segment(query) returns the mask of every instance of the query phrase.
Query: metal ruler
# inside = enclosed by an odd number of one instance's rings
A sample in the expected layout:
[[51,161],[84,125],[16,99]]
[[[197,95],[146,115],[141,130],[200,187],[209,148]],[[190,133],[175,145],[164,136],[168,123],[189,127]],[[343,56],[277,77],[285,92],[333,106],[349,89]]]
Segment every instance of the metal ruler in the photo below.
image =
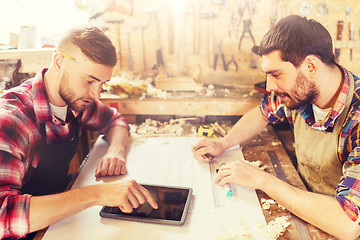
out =
[[[312,240],[312,239],[307,228],[306,224],[303,220],[292,214],[291,213],[293,221],[293,222],[297,230],[298,234],[300,240]],[[276,176],[280,179],[287,183],[288,183],[286,176],[282,168],[278,158],[275,152],[273,151],[268,151],[268,154],[275,171]]]

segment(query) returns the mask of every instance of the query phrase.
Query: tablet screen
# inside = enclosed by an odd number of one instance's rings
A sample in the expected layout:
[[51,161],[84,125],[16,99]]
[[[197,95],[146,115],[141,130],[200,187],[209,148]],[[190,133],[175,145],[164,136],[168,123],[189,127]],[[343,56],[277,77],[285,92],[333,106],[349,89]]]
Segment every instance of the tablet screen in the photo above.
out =
[[147,185],[141,185],[148,190],[158,204],[158,209],[154,209],[146,202],[135,209],[130,213],[124,213],[117,207],[103,207],[100,213],[100,217],[105,217],[122,219],[146,222],[150,222],[159,223],[181,225],[184,223],[189,206],[191,198],[192,192],[192,188],[174,187],[163,186]]

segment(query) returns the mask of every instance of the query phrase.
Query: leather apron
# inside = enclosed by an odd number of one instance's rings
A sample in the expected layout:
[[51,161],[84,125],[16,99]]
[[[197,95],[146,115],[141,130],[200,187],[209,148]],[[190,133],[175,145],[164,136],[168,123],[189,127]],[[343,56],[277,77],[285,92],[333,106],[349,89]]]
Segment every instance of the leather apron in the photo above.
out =
[[40,149],[40,158],[37,167],[34,169],[30,163],[31,172],[30,170],[31,175],[29,181],[24,184],[21,190],[22,194],[29,194],[34,196],[38,196],[59,193],[64,191],[70,179],[68,177],[69,164],[75,153],[79,137],[79,120],[76,118],[75,130],[73,136],[69,136],[68,141],[63,143],[47,144],[46,130],[44,123],[40,123],[41,144]]
[[338,117],[333,128],[332,132],[321,131],[313,128],[306,123],[305,119],[296,113],[294,126],[295,148],[298,165],[298,170],[301,176],[306,182],[313,192],[336,196],[336,189],[342,175],[342,164],[339,159],[337,152],[339,144],[339,134],[344,124],[352,101],[354,90],[354,80],[352,74],[349,72],[349,91],[343,111]]

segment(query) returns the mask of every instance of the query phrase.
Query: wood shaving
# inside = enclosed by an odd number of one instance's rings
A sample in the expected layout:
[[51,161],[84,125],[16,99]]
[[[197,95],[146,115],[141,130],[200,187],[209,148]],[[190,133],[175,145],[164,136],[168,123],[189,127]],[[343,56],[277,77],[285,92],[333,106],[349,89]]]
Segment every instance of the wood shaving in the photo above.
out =
[[262,198],[260,201],[263,209],[266,210],[270,209],[271,204],[276,204],[276,202],[272,199],[266,199]]
[[272,142],[272,144],[271,142],[272,146],[277,146],[281,144],[280,142]]
[[232,229],[221,229],[221,231],[216,235],[216,239],[219,240],[248,240],[253,239],[251,234],[249,230],[247,225],[243,224],[240,224],[240,226]]
[[242,160],[257,168],[261,170],[265,170],[266,168],[266,166],[262,166],[262,162],[260,160],[254,161],[249,161],[244,159]]
[[118,95],[123,98],[127,98],[131,96],[139,96],[139,100],[143,100],[144,98],[149,97],[167,99],[169,94],[165,91],[156,88],[151,84],[153,80],[150,78],[144,80],[137,76],[124,75],[112,77],[107,86],[108,86],[105,90],[116,93]]
[[191,135],[196,136],[196,129],[195,127],[188,124],[184,121],[179,120],[179,121],[172,119],[168,122],[162,122],[155,120],[150,119],[146,119],[145,122],[139,125],[131,124],[129,124],[130,128],[130,134],[133,136],[140,136],[144,137],[157,136],[184,136],[184,128],[186,127],[191,128],[191,132],[187,136]]
[[273,220],[269,222],[267,226],[265,228],[267,233],[270,238],[271,239],[275,240],[284,233],[289,225],[290,225],[289,220],[290,217],[288,216],[280,216],[282,217],[277,217]]
[[210,84],[206,87],[205,86],[200,89],[201,90],[196,90],[196,92],[198,92],[200,94],[210,97],[215,95],[214,85]]

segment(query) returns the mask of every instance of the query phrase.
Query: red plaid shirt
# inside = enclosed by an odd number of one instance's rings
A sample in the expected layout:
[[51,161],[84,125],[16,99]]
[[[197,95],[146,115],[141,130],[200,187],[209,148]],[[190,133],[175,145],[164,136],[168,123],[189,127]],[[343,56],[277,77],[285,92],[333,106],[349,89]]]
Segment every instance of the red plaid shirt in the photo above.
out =
[[22,195],[20,191],[24,182],[29,178],[29,168],[30,164],[36,168],[39,160],[39,148],[41,137],[39,130],[39,123],[45,122],[48,143],[55,143],[64,142],[67,136],[75,130],[75,117],[80,117],[80,134],[83,128],[96,131],[103,133],[114,126],[119,126],[128,127],[126,119],[119,113],[114,108],[110,108],[96,99],[83,113],[68,110],[66,123],[52,115],[45,92],[43,77],[47,69],[44,69],[32,79],[28,80],[19,86],[11,89],[3,94],[0,98],[0,124],[1,128],[0,135],[0,238],[7,237],[23,237],[28,233],[29,227],[29,209],[30,195]]

